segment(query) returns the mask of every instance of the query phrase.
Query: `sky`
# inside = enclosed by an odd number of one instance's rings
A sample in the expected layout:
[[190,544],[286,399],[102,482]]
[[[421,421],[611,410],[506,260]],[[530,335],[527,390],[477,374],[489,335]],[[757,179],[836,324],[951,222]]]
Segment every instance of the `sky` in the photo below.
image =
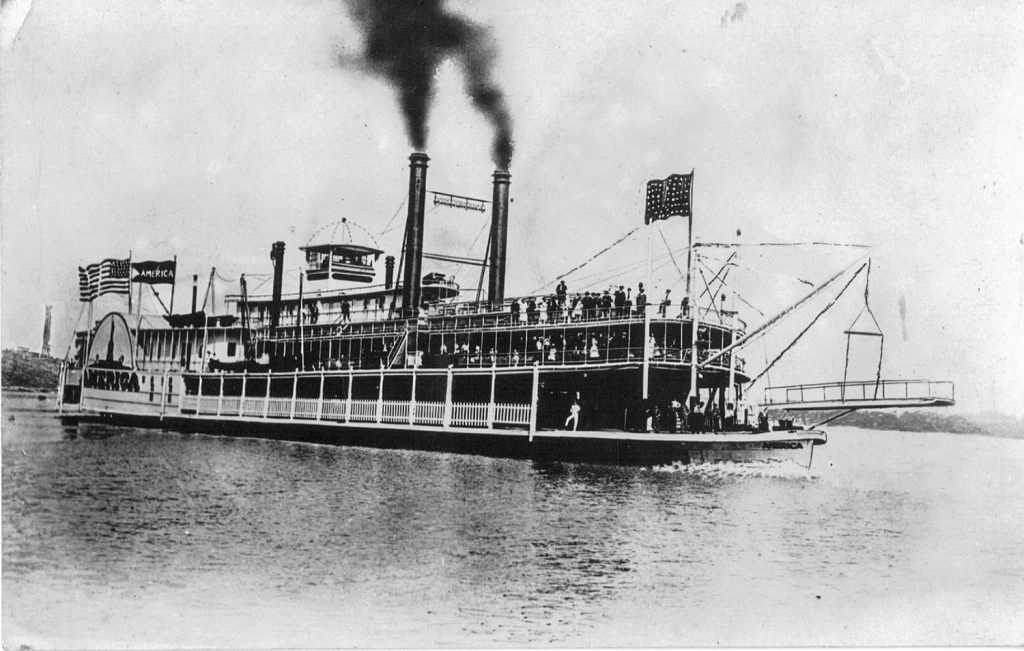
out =
[[[1024,57],[1024,4],[997,1],[884,3],[547,1],[517,2],[450,2],[448,8],[490,31],[497,55],[493,70],[513,118],[513,141],[507,296],[553,288],[555,278],[642,224],[645,181],[694,170],[694,235],[704,242],[770,242],[828,241],[871,245],[870,307],[885,334],[882,377],[954,380],[960,410],[1024,414]],[[115,0],[92,2],[8,0],[2,5],[0,235],[2,345],[40,348],[45,304],[54,305],[54,353],[63,356],[75,326],[83,327],[76,268],[109,257],[158,260],[179,256],[176,310],[186,309],[192,273],[205,280],[215,265],[218,297],[236,290],[241,272],[256,286],[270,273],[269,245],[283,239],[291,279],[301,263],[297,248],[329,232],[341,217],[357,222],[391,253],[400,249],[411,147],[392,87],[356,64],[364,42],[343,1]],[[459,61],[446,60],[436,70],[437,93],[428,117],[429,189],[490,198],[490,127],[465,95]],[[854,249],[746,248],[732,277],[749,303],[768,316],[809,288],[795,278],[820,282],[856,258]],[[837,380],[843,375],[847,329],[865,304],[861,278],[772,371],[772,384]],[[427,212],[427,251],[482,257],[487,217],[438,207]],[[607,289],[610,270],[633,264],[622,283],[643,280],[648,232],[643,230],[568,279],[571,289]],[[656,292],[681,286],[665,245],[685,257],[686,222],[679,218],[659,223],[651,234]],[[825,295],[809,312],[745,352],[749,363],[764,365],[832,298]],[[875,341],[851,340],[851,376],[873,377],[879,358]],[[441,267],[467,287],[476,287],[478,269]],[[122,297],[97,300],[97,314],[126,307]],[[142,309],[156,313],[159,307],[147,295]],[[751,325],[763,317],[741,305]]]

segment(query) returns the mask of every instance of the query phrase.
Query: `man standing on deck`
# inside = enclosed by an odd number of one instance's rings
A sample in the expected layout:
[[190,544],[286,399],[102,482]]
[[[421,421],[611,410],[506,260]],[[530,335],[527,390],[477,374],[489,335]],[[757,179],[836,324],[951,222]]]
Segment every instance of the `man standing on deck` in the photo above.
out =
[[659,306],[659,316],[665,319],[667,310],[671,303],[670,294],[671,289],[667,289],[665,293],[665,297]]
[[617,290],[614,293],[614,314],[616,318],[622,318],[626,299],[625,291],[623,286],[619,286]]
[[563,279],[556,288],[556,294],[558,302],[558,306],[561,308],[564,308],[566,302],[567,292],[567,285]]
[[644,317],[647,299],[643,283],[639,283],[638,292],[636,299],[637,316]]

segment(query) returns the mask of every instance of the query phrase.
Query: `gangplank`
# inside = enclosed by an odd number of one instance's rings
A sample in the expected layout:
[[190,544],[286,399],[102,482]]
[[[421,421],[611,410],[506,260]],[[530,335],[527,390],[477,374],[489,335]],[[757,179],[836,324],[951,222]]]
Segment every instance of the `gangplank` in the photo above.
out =
[[824,410],[849,410],[869,408],[943,407],[955,405],[955,388],[953,383],[948,381],[911,380],[851,381],[783,386],[765,388],[764,407],[793,411]]

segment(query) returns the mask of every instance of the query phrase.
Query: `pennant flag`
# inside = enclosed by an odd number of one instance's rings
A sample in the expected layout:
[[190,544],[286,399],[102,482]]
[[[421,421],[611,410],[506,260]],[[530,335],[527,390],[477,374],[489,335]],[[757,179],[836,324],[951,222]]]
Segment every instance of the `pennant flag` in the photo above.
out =
[[132,283],[161,284],[174,284],[176,272],[176,260],[165,260],[163,261],[145,261],[136,263],[132,263],[132,267],[136,274],[132,279]]
[[653,180],[648,182],[647,189],[645,220],[646,224],[673,216],[691,217],[691,195],[693,172],[689,174],[674,174],[663,180]]
[[107,293],[126,294],[130,293],[130,263],[129,259],[106,259],[101,262],[90,265],[84,268],[79,267],[79,279],[80,301],[91,301],[100,296]]

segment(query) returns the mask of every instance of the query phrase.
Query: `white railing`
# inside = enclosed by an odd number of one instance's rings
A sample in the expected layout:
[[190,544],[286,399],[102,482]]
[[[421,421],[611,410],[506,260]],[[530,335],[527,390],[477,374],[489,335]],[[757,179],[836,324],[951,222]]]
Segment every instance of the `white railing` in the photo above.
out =
[[451,424],[458,426],[488,426],[488,403],[453,403]]
[[181,396],[181,401],[179,409],[183,411],[195,411],[197,407],[199,396],[186,394]]
[[529,425],[530,421],[530,404],[522,404],[496,403],[494,413],[494,423],[520,425]]
[[234,415],[238,414],[241,398],[237,397],[230,397],[224,396],[222,399],[219,409],[219,413],[222,415]]
[[377,419],[377,408],[378,402],[375,400],[352,400],[350,410],[350,420],[354,422],[375,422]]
[[496,403],[357,399],[310,397],[292,397],[201,395],[189,394],[181,391],[179,411],[224,417],[238,417],[313,420],[324,420],[336,422],[379,423],[413,425],[491,428],[497,426],[529,427],[531,423],[532,409],[529,403]]
[[264,413],[265,398],[250,397],[246,397],[242,399],[241,415],[246,416],[257,416],[262,417]]
[[382,422],[397,423],[409,423],[411,404],[409,401],[399,401],[387,400],[382,402]]
[[955,399],[955,388],[953,382],[922,380],[885,380],[880,382],[872,381],[854,381],[772,387],[765,389],[765,405],[782,404],[795,404],[811,402],[846,402],[850,401],[936,399],[951,400]]
[[344,421],[347,413],[347,401],[339,399],[324,399],[321,410],[321,419],[325,420]]
[[196,411],[200,414],[216,414],[219,400],[218,396],[199,396]]
[[313,399],[305,398],[295,399],[294,418],[315,419],[317,415],[318,400],[314,398]]
[[444,402],[417,402],[415,406],[415,424],[438,425],[443,424],[444,406]]
[[267,398],[268,405],[267,412],[267,416],[273,418],[286,418],[290,417],[292,398]]

